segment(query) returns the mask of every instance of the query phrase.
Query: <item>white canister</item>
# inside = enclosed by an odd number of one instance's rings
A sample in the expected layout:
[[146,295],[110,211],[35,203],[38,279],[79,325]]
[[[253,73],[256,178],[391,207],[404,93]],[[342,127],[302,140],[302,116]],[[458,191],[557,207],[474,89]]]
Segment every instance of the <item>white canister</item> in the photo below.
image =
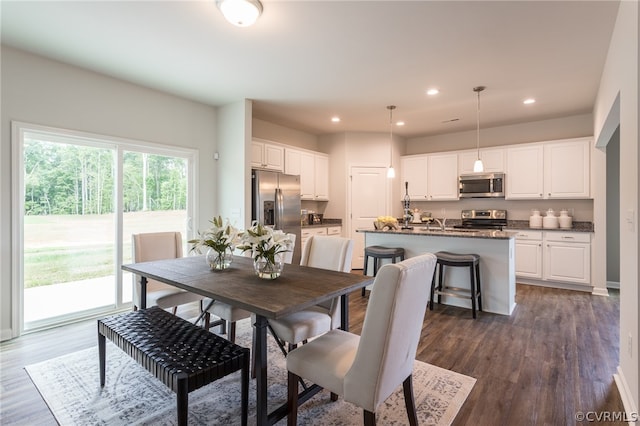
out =
[[542,221],[543,219],[541,215],[540,216],[540,212],[541,211],[533,209],[535,210],[532,210],[532,214],[529,219],[529,227],[532,228],[542,228]]
[[572,217],[570,216],[569,215],[567,210],[561,210],[560,215],[558,218],[559,226],[560,228],[565,229],[571,229],[572,227]]
[[558,228],[558,218],[559,217],[555,216],[555,212],[551,209],[549,209],[546,214],[546,215],[543,219],[543,228],[551,229],[556,228]]

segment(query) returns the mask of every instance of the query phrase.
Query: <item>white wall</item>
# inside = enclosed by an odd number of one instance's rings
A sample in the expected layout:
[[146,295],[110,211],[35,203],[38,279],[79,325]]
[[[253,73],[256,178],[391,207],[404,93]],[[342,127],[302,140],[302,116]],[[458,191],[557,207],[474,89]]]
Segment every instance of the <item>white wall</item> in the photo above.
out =
[[[594,109],[594,134],[599,147],[607,143],[613,131],[610,123],[606,123],[619,98],[620,146],[620,303],[620,362],[616,381],[627,411],[637,413],[640,406],[639,360],[638,356],[640,292],[638,290],[640,272],[639,251],[638,217],[640,194],[638,167],[640,163],[638,144],[640,134],[638,124],[640,117],[640,99],[638,95],[639,79],[639,33],[640,11],[638,1],[621,1]],[[606,215],[599,213],[607,209],[603,206],[606,202],[605,197],[601,197],[594,208],[598,215],[596,219],[596,230],[606,227]],[[631,339],[630,351],[628,339]]]
[[284,144],[306,149],[315,151],[326,152],[319,149],[316,135],[265,121],[257,118],[252,118],[252,136],[258,138],[264,139]]
[[[216,112],[215,108],[128,83],[65,64],[2,46],[1,80],[2,96],[1,102],[0,189],[0,228],[0,336],[2,340],[9,338],[17,325],[12,323],[11,296],[11,271],[12,253],[11,216],[20,213],[13,210],[11,203],[11,168],[10,149],[11,145],[10,124],[11,120],[176,146],[198,149],[201,161],[197,178],[199,182],[214,182],[216,177],[211,161],[216,142]],[[198,216],[206,217],[215,211],[214,190],[202,184],[198,193]]]
[[[578,115],[497,127],[481,128],[481,148],[514,144],[591,136],[593,132],[593,118],[591,114]],[[408,139],[406,143],[405,155],[471,149],[476,148],[476,130],[464,132],[460,132]]]

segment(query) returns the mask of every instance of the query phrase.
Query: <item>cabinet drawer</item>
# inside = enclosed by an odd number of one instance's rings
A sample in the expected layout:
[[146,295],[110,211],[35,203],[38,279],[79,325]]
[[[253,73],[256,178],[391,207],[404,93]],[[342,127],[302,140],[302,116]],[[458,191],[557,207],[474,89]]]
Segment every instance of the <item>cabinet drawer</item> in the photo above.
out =
[[541,241],[542,239],[542,231],[537,231],[519,230],[521,231],[517,231],[516,238],[516,240],[530,240]]
[[334,227],[328,227],[327,230],[327,235],[332,236],[340,236],[341,234],[341,228],[340,226],[336,226]]
[[575,242],[576,243],[590,243],[590,233],[568,232],[545,232],[545,241],[553,241],[569,243]]

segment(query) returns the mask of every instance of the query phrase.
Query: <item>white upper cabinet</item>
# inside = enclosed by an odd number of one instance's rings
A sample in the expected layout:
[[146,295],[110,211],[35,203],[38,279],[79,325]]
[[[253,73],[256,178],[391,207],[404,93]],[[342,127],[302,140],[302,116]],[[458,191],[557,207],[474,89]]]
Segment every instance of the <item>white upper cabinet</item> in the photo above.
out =
[[427,156],[427,193],[429,201],[448,200],[456,200],[459,198],[458,191],[458,155],[454,153],[452,154],[432,154]]
[[329,201],[329,159],[327,155],[321,154],[314,154],[315,195],[315,199],[318,200]]
[[408,192],[411,200],[416,201],[427,201],[454,200],[458,199],[458,158],[456,153],[445,153],[441,154],[432,154],[401,157],[401,198],[403,199],[406,193],[405,182],[408,182]]
[[[483,163],[485,173],[505,172],[505,148],[484,148],[480,150],[480,157]],[[473,173],[473,167],[474,163],[477,158],[477,150],[469,150],[458,153],[458,168],[459,174],[468,174]]]
[[507,149],[507,173],[506,177],[507,199],[556,199],[590,198],[590,139],[579,139],[533,144],[528,144],[524,146],[514,146]]
[[329,160],[326,154],[287,148],[285,151],[285,174],[300,175],[301,200],[314,200],[327,201],[329,198]]
[[405,194],[405,182],[408,182],[408,192],[411,200],[418,201],[424,201],[428,200],[427,195],[427,155],[420,155],[418,156],[410,156],[401,158],[400,164],[401,168],[401,197],[404,198]]
[[579,140],[577,141],[571,141],[545,144],[544,149],[544,185],[546,198],[590,198],[590,140]]
[[252,167],[284,172],[284,147],[279,145],[271,144],[265,141],[254,139],[251,144],[251,165]]
[[505,198],[510,199],[530,199],[543,198],[544,189],[543,170],[543,146],[541,145],[530,145],[519,147],[512,147],[507,149],[507,172],[505,178],[506,191]]

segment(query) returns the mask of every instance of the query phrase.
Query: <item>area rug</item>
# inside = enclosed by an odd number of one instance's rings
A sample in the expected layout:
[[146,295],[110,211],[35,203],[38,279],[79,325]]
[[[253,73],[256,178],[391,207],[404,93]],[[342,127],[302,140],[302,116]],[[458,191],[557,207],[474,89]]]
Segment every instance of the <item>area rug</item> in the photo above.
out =
[[[107,370],[105,388],[99,388],[98,346],[25,367],[28,373],[60,425],[176,425],[176,395],[111,342],[107,345]],[[420,425],[450,425],[475,383],[476,379],[425,363],[416,361],[413,374],[414,393]],[[189,394],[189,425],[240,425],[240,376],[238,372],[237,372]],[[341,400],[331,403],[328,391],[322,391],[299,408],[298,425],[362,425],[362,409]],[[286,401],[286,367],[284,358],[269,336],[269,350],[268,397],[271,410]],[[379,425],[401,425],[408,424],[401,385],[376,413]],[[250,384],[249,424],[255,424],[255,379]],[[236,343],[248,347],[251,340],[250,325],[243,324]],[[285,418],[277,424],[287,424]]]

